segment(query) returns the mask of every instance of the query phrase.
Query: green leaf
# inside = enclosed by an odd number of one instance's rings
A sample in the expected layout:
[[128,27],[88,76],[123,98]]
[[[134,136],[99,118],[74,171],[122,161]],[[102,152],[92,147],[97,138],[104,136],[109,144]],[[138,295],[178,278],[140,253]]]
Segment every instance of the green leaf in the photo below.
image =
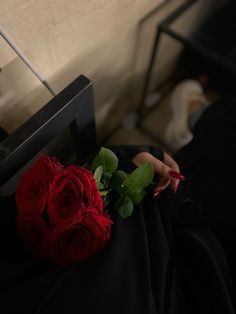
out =
[[104,185],[100,182],[97,183],[97,187],[99,190],[103,190],[104,189]]
[[154,170],[152,165],[151,162],[148,162],[134,170],[125,180],[123,184],[124,190],[126,194],[130,197],[135,204],[139,204],[142,200],[145,194],[144,188],[145,188],[152,183],[153,178],[154,174]]
[[114,153],[110,150],[106,148],[102,147],[101,149],[93,161],[92,165],[92,169],[93,171],[99,166],[103,166],[104,171],[110,173],[111,173],[115,172],[118,166],[118,159]]
[[112,174],[108,172],[103,172],[102,178],[101,179],[105,187],[108,188],[110,180],[112,176]]
[[115,191],[121,195],[124,195],[125,193],[123,185],[124,182],[127,177],[127,175],[124,171],[118,170],[112,174],[112,175],[111,179],[109,183],[111,188]]
[[93,176],[98,186],[98,183],[100,183],[103,172],[103,166],[98,166],[95,171]]
[[130,195],[130,196],[132,200],[135,204],[140,204],[142,200],[147,193],[142,189],[143,190],[136,190],[138,191],[131,194]]
[[132,200],[127,196],[126,196],[122,198],[116,203],[116,209],[120,216],[124,219],[131,215],[133,211],[133,207],[134,208]]

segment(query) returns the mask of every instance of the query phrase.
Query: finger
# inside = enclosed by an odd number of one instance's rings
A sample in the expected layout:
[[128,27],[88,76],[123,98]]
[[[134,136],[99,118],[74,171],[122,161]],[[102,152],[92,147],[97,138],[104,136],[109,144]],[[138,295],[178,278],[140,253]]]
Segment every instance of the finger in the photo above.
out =
[[161,177],[158,183],[154,188],[153,195],[154,197],[158,197],[166,187],[170,184],[171,180],[165,177]]
[[138,154],[132,159],[132,160],[135,165],[139,166],[143,164],[148,161],[152,163],[154,170],[158,175],[165,178],[167,185],[163,184],[164,188],[169,185],[170,182],[171,184],[172,189],[175,193],[177,191],[179,183],[179,179],[175,177],[177,176],[181,176],[179,173],[179,169],[178,165],[168,154],[164,153],[164,162],[163,162],[156,158],[154,156],[147,152],[142,152]]
[[141,152],[136,155],[135,156],[132,160],[132,161],[136,166],[140,166],[144,164],[146,162],[151,161],[150,159],[152,155],[150,153],[146,152]]
[[[163,162],[156,158],[152,155],[150,153],[144,152],[142,152],[138,154],[132,159],[132,162],[137,166],[139,166],[143,164],[148,161],[150,161],[152,164],[155,172],[161,176],[165,177],[169,179],[174,180],[174,179],[170,174],[171,168]],[[177,170],[176,166],[174,169],[175,172],[175,168]]]
[[155,158],[152,161],[155,171],[161,175],[165,180],[165,182],[163,178],[161,183],[162,185],[155,187],[155,191],[154,194],[156,193],[160,194],[161,192],[160,191],[164,189],[170,184],[171,187],[174,193],[176,193],[179,187],[180,181],[184,180],[185,178],[180,174],[180,170],[178,165],[168,154],[164,153],[164,163],[159,160]]
[[148,161],[152,163],[154,170],[159,176],[160,178],[158,184],[155,186],[154,191],[154,195],[157,196],[169,185],[171,181],[169,175],[168,177],[169,167],[167,166],[161,161],[149,153],[145,152],[142,152],[138,154],[132,159],[132,162],[137,166],[139,166]]
[[164,162],[172,169],[170,173],[170,175],[172,178],[171,183],[171,187],[174,192],[176,192],[177,191],[179,186],[180,181],[179,177],[180,178],[183,180],[185,178],[177,175],[180,174],[180,169],[178,165],[172,157],[166,153],[164,153]]
[[163,162],[159,160],[152,156],[152,161],[151,159],[155,172],[162,176],[167,178],[171,180],[173,179],[171,175],[170,176],[170,171],[173,169],[169,167],[170,166],[166,164],[165,161]]
[[166,153],[164,153],[164,159],[165,165],[166,163],[169,167],[177,172],[180,172],[180,169],[178,165],[174,159],[169,155]]

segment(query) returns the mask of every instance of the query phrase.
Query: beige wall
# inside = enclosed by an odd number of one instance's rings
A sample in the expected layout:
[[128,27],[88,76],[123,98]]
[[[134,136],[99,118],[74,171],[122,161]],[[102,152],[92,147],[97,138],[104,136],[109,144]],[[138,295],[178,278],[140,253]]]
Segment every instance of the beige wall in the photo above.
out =
[[[1,0],[0,24],[11,37],[20,47],[57,93],[81,73],[87,76],[93,81],[95,90],[96,117],[99,135],[103,135],[113,127],[120,119],[125,111],[130,110],[138,103],[140,92],[156,26],[161,20],[185,0],[44,0]],[[0,37],[0,66],[2,70],[0,74],[0,123],[10,132],[11,132],[50,99],[51,95]],[[166,68],[172,55],[170,53],[169,58],[165,58],[159,63]],[[144,17],[165,2],[165,4],[146,19]],[[163,46],[165,51],[171,51],[168,43]],[[106,123],[107,119],[109,116],[109,123]]]
[[[87,75],[94,82],[95,88],[96,110],[98,126],[102,125],[105,118],[113,106],[118,104],[126,90],[132,74],[132,63],[135,52],[135,41],[138,23],[140,19],[164,1],[162,0],[77,0],[1,0],[0,23],[3,28],[20,47],[40,72],[49,82],[55,91],[57,93],[70,82],[80,73]],[[28,117],[41,107],[51,96],[6,44],[1,37],[0,44],[0,66],[3,70],[0,74],[0,122],[10,133]]]

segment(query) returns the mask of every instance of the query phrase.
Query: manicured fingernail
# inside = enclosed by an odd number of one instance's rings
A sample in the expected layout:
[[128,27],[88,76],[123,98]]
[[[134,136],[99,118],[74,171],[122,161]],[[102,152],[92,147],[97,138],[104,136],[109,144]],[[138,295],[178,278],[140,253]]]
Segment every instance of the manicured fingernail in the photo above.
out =
[[179,180],[184,181],[185,179],[185,177],[179,173],[175,171],[170,171],[169,174],[170,176]]
[[176,193],[178,191],[179,187],[179,181],[173,189],[174,193]]
[[156,188],[158,189],[154,189],[153,197],[157,197],[158,198],[162,192],[163,190],[164,189]]

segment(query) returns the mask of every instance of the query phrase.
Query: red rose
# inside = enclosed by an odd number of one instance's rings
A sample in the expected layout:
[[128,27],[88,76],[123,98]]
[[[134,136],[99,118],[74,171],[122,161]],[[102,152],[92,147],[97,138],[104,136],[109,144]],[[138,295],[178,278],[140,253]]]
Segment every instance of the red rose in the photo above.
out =
[[50,221],[54,224],[58,223],[61,221],[77,219],[77,216],[82,214],[82,212],[86,212],[87,208],[94,208],[97,212],[102,213],[103,206],[102,199],[98,190],[94,179],[91,172],[84,168],[79,167],[71,165],[67,167],[63,172],[59,172],[54,178],[50,192],[48,198],[48,212]]
[[69,224],[63,223],[57,226],[54,230],[54,246],[52,258],[53,263],[59,266],[65,266],[70,264],[74,262],[81,261],[101,250],[109,239],[110,237],[110,227],[112,223],[109,217],[106,213],[98,213],[94,208],[90,208],[82,215],[78,216],[77,220],[72,221]]
[[51,238],[49,229],[47,225],[43,219],[39,215],[36,214],[32,215],[19,215],[17,219],[18,227],[19,232],[22,240],[26,248],[31,252],[33,256],[40,258],[45,258],[50,256],[51,248]]
[[56,158],[47,156],[41,156],[36,162],[26,173],[22,175],[16,193],[16,201],[19,212],[24,213],[33,211],[37,212],[42,213],[45,207],[52,180],[56,174],[63,171],[63,167]]
[[35,164],[22,176],[16,194],[16,201],[18,209],[18,228],[24,244],[35,257],[48,258],[55,264],[59,266],[64,266],[76,261],[80,261],[94,254],[102,249],[110,237],[110,227],[112,222],[107,214],[103,212],[103,202],[95,180],[91,172],[84,168],[73,166],[69,166],[64,169],[57,159],[45,156],[39,158]]

